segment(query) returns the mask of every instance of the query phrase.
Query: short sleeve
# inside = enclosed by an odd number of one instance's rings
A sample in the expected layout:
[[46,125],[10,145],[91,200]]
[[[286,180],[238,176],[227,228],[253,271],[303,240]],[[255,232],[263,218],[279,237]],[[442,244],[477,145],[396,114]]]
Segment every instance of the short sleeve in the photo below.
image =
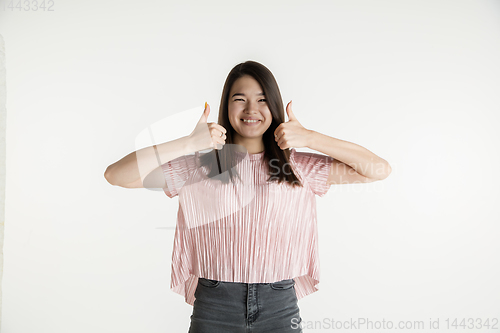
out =
[[168,187],[163,189],[165,193],[168,197],[172,198],[178,195],[181,188],[193,173],[196,168],[198,167],[196,162],[198,159],[198,152],[194,153],[196,154],[184,155],[179,157],[161,165],[166,182],[167,186]]
[[299,152],[292,148],[291,150],[290,157],[307,183],[315,194],[321,197],[327,193],[331,185],[327,183],[328,178],[334,159],[328,155],[306,152]]

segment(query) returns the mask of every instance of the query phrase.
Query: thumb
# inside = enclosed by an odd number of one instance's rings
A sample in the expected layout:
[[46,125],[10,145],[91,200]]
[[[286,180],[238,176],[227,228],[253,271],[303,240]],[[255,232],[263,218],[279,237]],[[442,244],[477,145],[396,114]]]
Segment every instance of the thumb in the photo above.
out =
[[287,106],[286,109],[288,117],[289,122],[291,120],[296,120],[296,118],[292,111],[292,101],[290,101]]
[[206,101],[205,106],[205,108],[201,117],[199,121],[200,122],[202,122],[207,123],[209,112],[210,114],[210,107]]

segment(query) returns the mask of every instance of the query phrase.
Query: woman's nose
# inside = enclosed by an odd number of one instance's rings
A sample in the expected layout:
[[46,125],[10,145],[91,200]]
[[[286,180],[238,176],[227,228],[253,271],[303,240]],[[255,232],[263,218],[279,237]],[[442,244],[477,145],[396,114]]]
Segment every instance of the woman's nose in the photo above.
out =
[[248,101],[246,105],[245,110],[248,112],[257,112],[258,108],[258,103],[253,101]]

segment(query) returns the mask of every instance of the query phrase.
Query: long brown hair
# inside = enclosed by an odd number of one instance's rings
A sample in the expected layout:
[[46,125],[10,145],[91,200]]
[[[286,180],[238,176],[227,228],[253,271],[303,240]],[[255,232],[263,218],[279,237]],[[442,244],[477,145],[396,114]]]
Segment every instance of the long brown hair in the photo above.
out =
[[[227,130],[226,137],[226,145],[235,146],[234,137],[235,131],[230,123],[228,113],[228,104],[230,91],[235,81],[241,77],[247,75],[252,76],[261,86],[266,99],[267,104],[272,116],[272,122],[262,137],[265,149],[263,162],[269,165],[272,160],[273,173],[269,168],[269,177],[266,181],[278,181],[278,183],[286,181],[293,186],[303,186],[299,179],[295,174],[290,166],[290,152],[289,148],[282,150],[277,144],[274,138],[274,132],[279,125],[285,121],[284,110],[282,99],[278,85],[273,75],[269,69],[260,63],[253,61],[246,61],[235,66],[230,72],[227,77],[223,88],[218,118],[218,124],[222,126]],[[207,177],[216,177],[226,183],[229,181],[227,174],[234,180],[234,176],[230,169],[237,163],[234,157],[234,149],[229,150],[224,148],[220,150],[213,150],[200,156],[200,161],[201,165],[209,166],[210,172]],[[278,172],[274,171],[279,168]]]

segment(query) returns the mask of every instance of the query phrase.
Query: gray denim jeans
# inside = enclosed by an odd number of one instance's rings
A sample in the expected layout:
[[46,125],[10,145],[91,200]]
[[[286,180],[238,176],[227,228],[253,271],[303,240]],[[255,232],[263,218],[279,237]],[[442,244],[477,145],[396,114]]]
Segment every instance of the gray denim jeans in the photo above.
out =
[[189,333],[262,333],[274,332],[278,333],[301,332],[302,319],[301,319],[293,279],[288,279],[271,283],[248,283],[228,282],[199,278],[195,294],[195,298]]

